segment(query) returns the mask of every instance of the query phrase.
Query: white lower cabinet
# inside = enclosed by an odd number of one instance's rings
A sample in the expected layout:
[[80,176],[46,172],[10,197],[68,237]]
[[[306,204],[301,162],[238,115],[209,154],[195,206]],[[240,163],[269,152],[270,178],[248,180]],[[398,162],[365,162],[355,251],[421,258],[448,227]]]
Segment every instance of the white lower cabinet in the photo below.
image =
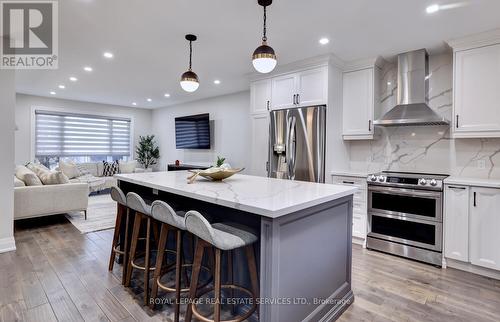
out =
[[349,176],[337,176],[335,175],[331,177],[334,184],[339,184],[353,186],[357,187],[359,190],[355,192],[353,199],[353,214],[352,233],[353,237],[358,239],[364,242],[366,240],[367,230],[367,185],[365,177]]
[[469,246],[469,187],[456,185],[446,185],[445,190],[445,241],[445,257],[461,261],[468,262],[469,260],[469,254],[468,250]]
[[472,264],[492,269],[500,270],[500,189],[486,188],[477,188],[475,187],[471,189],[471,195],[472,201],[470,207],[470,260]]
[[445,186],[444,245],[444,254],[445,258],[462,262],[473,267],[482,267],[500,271],[500,188],[493,188],[475,187],[463,185],[448,184]]

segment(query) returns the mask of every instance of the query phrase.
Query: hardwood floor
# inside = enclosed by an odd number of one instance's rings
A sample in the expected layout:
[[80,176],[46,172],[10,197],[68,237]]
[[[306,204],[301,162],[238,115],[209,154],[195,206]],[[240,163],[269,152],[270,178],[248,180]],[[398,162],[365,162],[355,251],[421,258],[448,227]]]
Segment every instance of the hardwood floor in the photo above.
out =
[[[5,321],[152,321],[169,320],[168,311],[154,312],[142,306],[140,293],[123,288],[121,284],[121,266],[116,264],[113,274],[109,274],[107,268],[113,230],[91,233],[83,235],[63,217],[56,216],[28,223],[16,224],[16,252],[0,254],[0,320]],[[486,278],[452,269],[443,270],[430,266],[383,254],[365,250],[354,244],[353,249],[353,285],[356,302],[341,316],[341,321],[500,321],[500,281]]]

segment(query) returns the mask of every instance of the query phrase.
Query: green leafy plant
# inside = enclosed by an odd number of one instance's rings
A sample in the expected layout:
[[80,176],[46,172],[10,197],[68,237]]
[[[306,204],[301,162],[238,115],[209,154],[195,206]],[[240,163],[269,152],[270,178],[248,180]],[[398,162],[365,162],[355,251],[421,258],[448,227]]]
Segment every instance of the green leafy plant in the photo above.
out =
[[159,148],[155,140],[155,135],[148,135],[146,136],[140,136],[139,139],[138,145],[136,149],[136,156],[139,163],[143,165],[146,170],[151,166],[157,164],[160,157]]
[[221,167],[224,163],[226,159],[222,157],[218,156],[217,159],[216,165],[217,167]]

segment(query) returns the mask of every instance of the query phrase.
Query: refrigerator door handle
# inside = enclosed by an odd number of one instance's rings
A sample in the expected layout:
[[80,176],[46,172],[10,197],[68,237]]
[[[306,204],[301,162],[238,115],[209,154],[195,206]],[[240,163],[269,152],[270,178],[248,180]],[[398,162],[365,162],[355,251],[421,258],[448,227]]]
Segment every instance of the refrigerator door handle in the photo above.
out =
[[295,178],[295,170],[296,148],[296,117],[292,117],[290,118],[289,127],[289,131],[287,152],[288,164],[288,175],[289,179],[294,180]]

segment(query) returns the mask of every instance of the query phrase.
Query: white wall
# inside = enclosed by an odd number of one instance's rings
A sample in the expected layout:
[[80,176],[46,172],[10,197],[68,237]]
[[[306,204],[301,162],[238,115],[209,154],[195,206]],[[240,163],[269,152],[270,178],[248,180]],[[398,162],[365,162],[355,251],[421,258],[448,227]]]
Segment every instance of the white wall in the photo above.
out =
[[151,128],[151,110],[120,106],[91,103],[80,101],[67,100],[34,96],[22,94],[16,94],[16,101],[15,118],[18,129],[15,133],[15,144],[16,148],[15,155],[15,160],[16,164],[23,164],[33,159],[32,150],[31,134],[32,128],[31,124],[32,120],[32,107],[37,106],[35,107],[62,109],[69,112],[74,112],[88,114],[117,116],[128,117],[133,120],[133,125],[134,149],[140,135],[147,135],[152,133]]
[[13,184],[14,158],[14,140],[15,118],[14,114],[15,106],[15,76],[14,71],[6,70],[0,70],[0,109],[1,113],[0,122],[0,146],[2,150],[2,156],[0,159],[0,252],[15,250],[15,244],[13,234],[13,209],[14,205]]
[[[179,160],[183,163],[190,164],[213,164],[218,155],[225,157],[232,167],[250,167],[249,157],[250,151],[250,131],[249,116],[250,96],[249,91],[217,97],[153,110],[153,131],[159,143],[161,158],[158,167],[162,170],[166,170],[166,164]],[[211,150],[177,150],[175,144],[175,117],[192,115],[209,113],[212,127]]]

